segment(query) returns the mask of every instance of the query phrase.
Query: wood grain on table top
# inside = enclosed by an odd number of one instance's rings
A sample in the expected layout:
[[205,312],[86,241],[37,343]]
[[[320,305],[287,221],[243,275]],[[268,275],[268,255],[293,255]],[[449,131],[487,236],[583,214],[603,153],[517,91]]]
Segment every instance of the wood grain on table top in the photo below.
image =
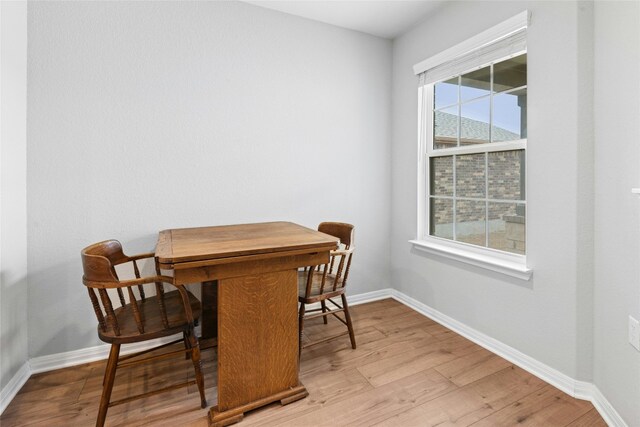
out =
[[337,248],[338,238],[289,222],[269,222],[261,223],[174,229],[164,230],[159,233],[158,242],[156,248],[156,255],[161,263],[165,264],[213,259],[279,252],[300,250],[312,248],[320,250],[332,250]]

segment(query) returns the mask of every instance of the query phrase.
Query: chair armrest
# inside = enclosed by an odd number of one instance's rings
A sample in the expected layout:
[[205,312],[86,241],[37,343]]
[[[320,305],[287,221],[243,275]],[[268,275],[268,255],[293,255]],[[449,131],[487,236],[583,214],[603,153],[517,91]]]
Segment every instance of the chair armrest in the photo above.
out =
[[352,246],[351,248],[347,249],[341,249],[330,251],[330,256],[344,256],[349,255],[353,253],[354,249]]
[[132,286],[144,285],[144,284],[160,282],[170,284],[176,287],[182,287],[185,285],[175,285],[173,282],[173,278],[168,276],[156,275],[158,276],[151,276],[134,279],[127,280],[123,280],[118,282],[106,282],[88,281],[84,281],[85,285],[92,288],[113,289]]
[[155,257],[155,253],[151,252],[149,253],[144,253],[131,256],[127,256],[127,260],[128,262],[132,261],[136,261],[142,259],[150,258],[154,258]]

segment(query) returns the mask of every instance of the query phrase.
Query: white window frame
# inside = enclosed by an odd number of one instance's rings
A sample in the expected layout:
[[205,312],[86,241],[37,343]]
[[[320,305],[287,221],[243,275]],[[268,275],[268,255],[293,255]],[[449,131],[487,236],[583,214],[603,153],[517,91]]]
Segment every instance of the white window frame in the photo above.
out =
[[[418,188],[417,201],[418,215],[416,239],[410,241],[415,249],[438,255],[528,281],[534,271],[527,267],[526,256],[429,235],[429,202],[430,198],[429,161],[431,157],[518,150],[525,149],[525,171],[528,171],[526,151],[527,139],[479,144],[449,148],[433,149],[433,117],[434,83],[421,85],[418,90]],[[525,11],[520,14],[470,39],[416,65],[413,69],[417,74],[458,57],[528,26],[530,15]],[[489,63],[478,64],[461,74],[526,53],[525,49],[501,58],[492,59]],[[526,200],[517,202],[526,205]],[[529,184],[526,178],[525,186]]]

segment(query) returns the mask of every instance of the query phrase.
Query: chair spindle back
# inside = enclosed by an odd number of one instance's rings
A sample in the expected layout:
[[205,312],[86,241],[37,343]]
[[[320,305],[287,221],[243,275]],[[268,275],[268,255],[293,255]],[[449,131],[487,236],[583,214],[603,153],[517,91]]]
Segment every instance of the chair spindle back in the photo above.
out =
[[[354,226],[350,224],[337,222],[322,222],[318,227],[318,231],[331,235],[340,239],[339,249],[331,252],[329,263],[308,269],[307,284],[307,294],[310,294],[315,271],[322,273],[320,285],[320,293],[327,291],[326,286],[329,285],[332,291],[336,291],[346,286],[354,248],[353,246],[354,236]],[[326,280],[328,276],[333,280]]]
[[[116,289],[121,307],[127,306],[123,290],[126,290],[139,334],[145,334],[145,320],[141,314],[139,303],[144,303],[146,299],[144,284],[149,282],[141,277],[137,260],[155,257],[152,253],[129,257],[124,254],[120,243],[116,240],[107,240],[87,247],[81,251],[84,275],[83,282],[87,287],[89,295],[100,329],[106,333],[110,328],[115,336],[120,336],[121,332],[114,307],[107,289]],[[162,321],[165,328],[170,327],[164,302],[164,288],[161,281],[155,281],[155,287]],[[135,279],[126,281],[121,281],[118,276],[115,267],[127,263],[132,263]],[[155,267],[157,278],[161,275],[157,261],[155,259]],[[134,287],[138,289],[139,299],[133,291]]]

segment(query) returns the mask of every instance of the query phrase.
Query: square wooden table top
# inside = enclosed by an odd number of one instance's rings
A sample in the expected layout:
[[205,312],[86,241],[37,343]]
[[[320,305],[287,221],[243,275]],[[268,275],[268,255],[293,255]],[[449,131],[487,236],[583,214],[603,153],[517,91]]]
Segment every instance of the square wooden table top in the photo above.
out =
[[313,248],[319,251],[336,249],[339,239],[333,236],[289,222],[269,222],[263,223],[175,229],[164,230],[159,233],[158,242],[156,248],[156,255],[161,264],[173,264],[177,263],[281,252],[286,252]]

